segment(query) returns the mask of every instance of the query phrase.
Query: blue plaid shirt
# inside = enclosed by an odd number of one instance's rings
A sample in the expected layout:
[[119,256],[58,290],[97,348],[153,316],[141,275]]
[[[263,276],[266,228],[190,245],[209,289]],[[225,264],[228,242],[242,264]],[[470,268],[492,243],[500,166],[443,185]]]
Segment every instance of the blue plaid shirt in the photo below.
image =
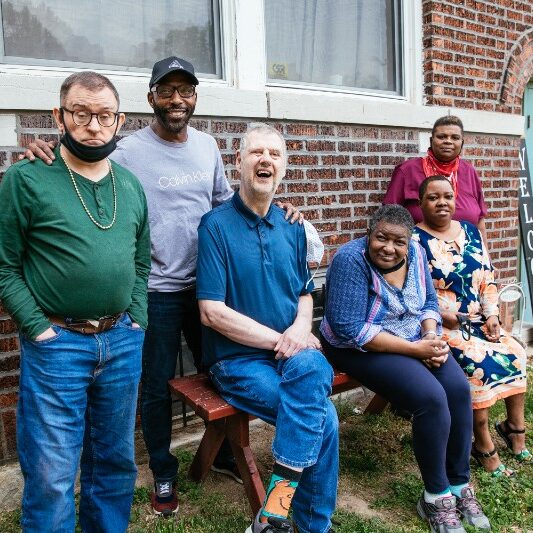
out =
[[325,339],[333,346],[344,348],[353,348],[364,351],[363,347],[382,331],[392,334],[410,341],[420,340],[421,336],[421,322],[426,319],[434,319],[438,322],[437,333],[441,333],[442,328],[437,299],[424,250],[412,239],[409,244],[407,276],[402,289],[392,286],[383,277],[368,261],[364,253],[367,247],[367,236],[352,241],[341,247],[336,254],[328,270],[326,279],[327,295],[325,313],[320,330]]

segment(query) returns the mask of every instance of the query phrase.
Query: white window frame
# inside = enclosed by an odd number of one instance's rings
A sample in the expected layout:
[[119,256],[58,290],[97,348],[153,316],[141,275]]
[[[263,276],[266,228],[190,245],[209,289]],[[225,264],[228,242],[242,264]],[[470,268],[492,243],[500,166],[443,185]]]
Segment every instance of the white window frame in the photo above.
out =
[[[367,89],[360,87],[337,86],[326,84],[315,84],[308,82],[301,82],[289,80],[276,80],[265,78],[265,82],[268,87],[279,87],[297,89],[324,91],[330,93],[335,93],[354,94],[370,96],[381,96],[387,98],[399,98],[403,99],[405,94],[404,67],[405,46],[404,29],[407,26],[404,11],[403,1],[399,0],[398,5],[400,6],[401,18],[399,24],[401,37],[395,44],[399,44],[399,50],[395,50],[395,60],[397,64],[395,68],[400,71],[395,73],[399,82],[399,88],[398,92],[392,91]],[[266,49],[265,51],[265,68],[268,63]],[[262,25],[266,30],[266,23]],[[264,6],[264,0],[262,2]]]

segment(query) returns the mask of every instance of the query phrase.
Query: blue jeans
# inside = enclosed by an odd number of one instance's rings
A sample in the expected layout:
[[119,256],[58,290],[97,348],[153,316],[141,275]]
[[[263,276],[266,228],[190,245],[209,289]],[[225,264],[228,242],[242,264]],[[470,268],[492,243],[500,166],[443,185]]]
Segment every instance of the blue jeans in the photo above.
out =
[[429,369],[419,360],[401,354],[357,351],[359,350],[333,347],[322,337],[322,346],[329,360],[337,369],[347,373],[381,396],[413,414],[412,431],[414,452],[426,490],[431,493],[439,493],[447,489],[450,484],[458,485],[469,482],[470,477],[469,463],[472,437],[473,419],[469,386],[462,369],[451,355],[446,362],[438,368]]
[[103,333],[86,335],[53,326],[56,336],[40,342],[33,341],[21,335],[20,389],[17,418],[17,445],[20,463],[25,482],[22,505],[22,527],[24,532],[73,532],[75,527],[74,483],[81,452],[81,493],[79,511],[80,526],[84,532],[117,533],[127,530],[137,469],[134,460],[134,433],[137,392],[140,375],[141,351],[145,331],[132,328],[130,318],[125,314],[114,327]]
[[[178,460],[170,451],[172,424],[172,401],[167,382],[175,376],[178,353],[181,347],[181,335],[183,331],[187,345],[191,351],[196,369],[201,372],[201,324],[195,289],[176,292],[148,292],[148,327],[144,341],[142,364],[141,412],[143,435],[149,456],[149,466],[152,471],[154,479],[158,481],[174,481],[178,471]],[[215,462],[226,462],[234,459],[228,442],[224,441]]]
[[300,533],[325,533],[331,529],[330,517],[335,510],[338,475],[338,421],[335,409],[329,398],[333,376],[333,370],[323,355],[317,350],[307,349],[286,360],[276,361],[272,356],[263,354],[222,360],[210,367],[210,376],[223,398],[232,405],[256,416],[277,427],[272,449],[275,460],[285,465],[305,469],[292,502],[294,520]]

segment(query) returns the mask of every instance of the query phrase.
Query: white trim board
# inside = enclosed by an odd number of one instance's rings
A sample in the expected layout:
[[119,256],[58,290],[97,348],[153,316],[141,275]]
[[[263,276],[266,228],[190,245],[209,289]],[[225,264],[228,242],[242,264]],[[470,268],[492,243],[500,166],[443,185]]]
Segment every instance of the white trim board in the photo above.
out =
[[[257,90],[247,90],[230,87],[224,82],[204,81],[198,88],[199,95],[196,116],[209,116],[315,122],[356,124],[429,129],[438,117],[448,114],[457,114],[463,120],[466,131],[521,136],[524,131],[524,117],[517,115],[434,106],[411,103],[404,99],[274,87]],[[61,70],[48,71],[24,69],[12,69],[4,67],[0,69],[0,111],[40,111],[49,110],[58,105],[59,86],[69,71]],[[152,113],[147,103],[148,79],[146,75],[127,76],[114,74],[109,76],[116,85],[121,96],[121,110],[127,113]]]

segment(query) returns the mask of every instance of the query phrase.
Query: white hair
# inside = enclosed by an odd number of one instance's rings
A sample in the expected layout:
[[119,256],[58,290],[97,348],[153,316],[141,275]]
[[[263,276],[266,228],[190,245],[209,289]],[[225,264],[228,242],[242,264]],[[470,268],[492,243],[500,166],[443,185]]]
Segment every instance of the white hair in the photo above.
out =
[[242,153],[247,147],[249,136],[253,133],[273,134],[277,136],[281,141],[282,147],[282,153],[285,163],[287,162],[287,153],[285,140],[282,134],[275,128],[269,124],[257,122],[253,122],[248,124],[246,131],[240,140],[240,144],[239,151]]

